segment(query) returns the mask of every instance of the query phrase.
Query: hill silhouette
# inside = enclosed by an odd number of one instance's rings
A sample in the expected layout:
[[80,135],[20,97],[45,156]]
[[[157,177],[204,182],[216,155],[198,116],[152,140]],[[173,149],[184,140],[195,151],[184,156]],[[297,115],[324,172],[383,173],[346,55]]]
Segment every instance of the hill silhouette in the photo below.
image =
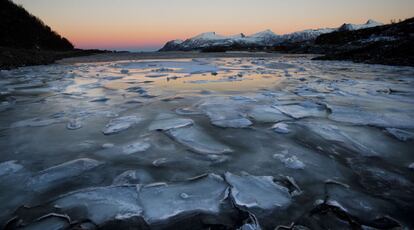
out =
[[73,44],[67,39],[63,37],[53,30],[38,18],[28,12],[21,6],[17,5],[10,0],[0,0],[0,69],[7,69],[30,65],[50,64],[59,59],[76,56],[82,56],[104,52],[99,50],[85,50],[75,49]]
[[38,18],[28,12],[22,7],[17,5],[9,0],[0,0],[0,46],[4,47],[32,49],[65,51],[74,49],[74,46],[65,38],[61,36],[44,23]]

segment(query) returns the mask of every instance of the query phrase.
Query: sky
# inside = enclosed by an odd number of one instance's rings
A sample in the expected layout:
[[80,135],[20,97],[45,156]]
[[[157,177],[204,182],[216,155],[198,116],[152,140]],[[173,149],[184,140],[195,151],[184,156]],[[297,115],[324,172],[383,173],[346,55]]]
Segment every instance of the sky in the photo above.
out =
[[185,39],[204,32],[214,32],[225,35],[237,34],[239,33],[250,34],[269,29],[278,34],[282,34],[307,29],[327,27],[337,27],[344,23],[363,23],[370,19],[386,23],[393,19],[406,19],[414,16],[414,0],[12,0],[18,4],[23,5],[28,11],[38,17],[60,34],[68,39],[78,48],[92,48],[137,51],[147,51],[159,49],[166,41],[176,39]]

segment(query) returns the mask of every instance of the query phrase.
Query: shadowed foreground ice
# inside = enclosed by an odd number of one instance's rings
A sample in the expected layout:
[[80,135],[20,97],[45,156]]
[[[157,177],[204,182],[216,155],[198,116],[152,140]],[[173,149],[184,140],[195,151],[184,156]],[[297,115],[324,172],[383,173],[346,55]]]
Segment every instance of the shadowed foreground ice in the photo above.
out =
[[356,64],[345,62],[316,62],[304,57],[282,56],[278,58],[222,58],[126,61],[30,67],[0,72],[0,205],[0,225],[7,229],[120,229],[124,228],[153,229],[179,228],[185,229],[368,229],[413,228],[414,198],[414,68]]

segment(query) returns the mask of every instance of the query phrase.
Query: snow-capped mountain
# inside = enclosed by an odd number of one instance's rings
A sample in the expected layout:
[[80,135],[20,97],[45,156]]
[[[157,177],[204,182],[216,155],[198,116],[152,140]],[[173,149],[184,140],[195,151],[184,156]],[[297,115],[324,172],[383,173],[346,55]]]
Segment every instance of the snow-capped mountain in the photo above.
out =
[[266,30],[250,35],[244,39],[249,41],[247,42],[254,43],[266,46],[267,45],[272,45],[275,43],[276,43],[280,36],[274,33],[274,32],[270,30]]
[[207,32],[198,35],[192,38],[185,40],[178,44],[177,42],[170,44],[173,45],[177,45],[181,47],[181,50],[186,50],[199,49],[211,46],[217,46],[219,45],[224,46],[228,46],[233,44],[238,41],[243,39],[246,36],[243,34],[239,34],[231,36],[226,36],[217,34],[214,32]]
[[242,33],[230,36],[225,36],[211,32],[203,33],[191,38],[184,40],[186,41],[178,40],[173,40],[166,43],[160,51],[193,50],[199,50],[211,47],[229,47],[233,46],[242,47],[266,47],[284,43],[295,42],[302,42],[316,39],[320,35],[336,31],[355,30],[373,27],[382,25],[384,24],[369,19],[368,22],[364,24],[343,24],[341,27],[337,28],[310,29],[282,35],[278,35],[270,30],[267,30],[247,36]]
[[342,26],[337,29],[340,31],[349,31],[362,29],[374,27],[384,25],[384,24],[370,19],[364,24],[350,24],[346,23],[342,25]]
[[322,34],[330,33],[335,31],[337,29],[329,28],[324,28],[322,29],[312,29],[300,31],[292,33],[279,36],[279,39],[277,43],[290,42],[300,42],[314,39]]

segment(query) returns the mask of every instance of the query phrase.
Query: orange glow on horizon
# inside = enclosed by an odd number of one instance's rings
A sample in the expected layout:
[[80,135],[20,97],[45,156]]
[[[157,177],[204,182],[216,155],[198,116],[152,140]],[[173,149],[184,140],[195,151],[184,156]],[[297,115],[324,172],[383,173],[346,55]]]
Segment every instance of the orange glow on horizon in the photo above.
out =
[[364,23],[370,18],[387,24],[392,19],[403,19],[412,17],[414,10],[414,1],[410,0],[346,0],[294,0],[290,1],[280,0],[211,0],[207,1],[179,0],[170,1],[162,0],[124,0],[120,1],[106,0],[52,0],[12,0],[18,4],[21,4],[30,12],[40,18],[54,30],[71,41],[77,48],[107,48],[156,47],[160,48],[165,42],[175,39],[186,39],[204,32],[214,32],[224,35],[232,35],[242,33],[248,35],[268,29],[277,34],[283,34],[308,29],[339,27],[342,23]]

